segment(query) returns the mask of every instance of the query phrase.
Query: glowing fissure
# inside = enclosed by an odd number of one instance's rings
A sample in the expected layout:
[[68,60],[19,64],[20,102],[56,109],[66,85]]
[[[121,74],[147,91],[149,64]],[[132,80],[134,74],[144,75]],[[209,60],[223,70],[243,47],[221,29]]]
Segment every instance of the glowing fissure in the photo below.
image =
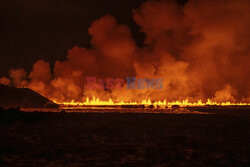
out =
[[71,102],[60,102],[54,101],[55,103],[66,106],[113,106],[132,105],[142,105],[146,106],[163,107],[177,105],[181,107],[194,106],[203,106],[210,105],[229,106],[236,106],[234,105],[243,106],[247,105],[246,106],[250,105],[250,103],[244,103],[238,102],[240,103],[224,102],[214,102],[209,99],[205,102],[201,101],[203,100],[199,100],[196,102],[189,102],[189,100],[188,99],[181,101],[176,101],[168,102],[167,100],[159,101],[161,100],[152,102],[150,99],[141,101],[142,102],[127,102],[121,101],[115,102],[111,99],[107,100],[108,101],[102,100],[101,100],[98,98],[93,97],[91,101],[90,98],[86,98],[86,100],[81,102],[76,101],[72,100]]

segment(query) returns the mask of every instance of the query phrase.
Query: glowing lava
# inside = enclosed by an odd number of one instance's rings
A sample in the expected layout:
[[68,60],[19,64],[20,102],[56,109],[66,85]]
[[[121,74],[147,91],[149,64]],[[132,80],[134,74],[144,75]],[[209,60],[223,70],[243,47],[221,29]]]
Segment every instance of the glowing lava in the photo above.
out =
[[150,99],[141,101],[142,102],[125,102],[123,101],[115,102],[111,99],[107,100],[109,101],[101,100],[98,98],[93,97],[91,101],[89,98],[86,98],[86,100],[81,102],[77,102],[73,100],[70,102],[60,102],[54,101],[55,103],[66,106],[119,106],[132,105],[130,106],[137,105],[152,106],[152,105],[156,107],[167,107],[175,105],[177,105],[181,107],[194,106],[204,106],[209,105],[228,106],[246,106],[250,105],[250,103],[243,103],[221,102],[214,102],[209,99],[205,102],[202,102],[202,100],[198,100],[197,102],[189,102],[189,100],[188,99],[181,101],[175,101],[169,102],[166,100],[160,101],[156,101],[152,102]]

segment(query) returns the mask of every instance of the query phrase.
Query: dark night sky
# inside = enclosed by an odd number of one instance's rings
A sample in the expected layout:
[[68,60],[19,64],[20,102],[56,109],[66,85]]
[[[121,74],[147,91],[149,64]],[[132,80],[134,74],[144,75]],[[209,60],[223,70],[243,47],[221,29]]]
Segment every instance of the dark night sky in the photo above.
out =
[[143,34],[140,34],[138,26],[134,22],[132,18],[132,9],[138,8],[144,0],[79,0],[62,0],[58,1],[54,0],[0,0],[0,53],[1,57],[0,70],[0,76],[6,76],[10,68],[24,68],[28,71],[32,68],[32,64],[37,60],[42,59],[49,62],[53,65],[56,60],[64,60],[69,49],[76,45],[84,47],[89,47],[89,42],[90,38],[88,34],[88,29],[93,21],[107,14],[111,14],[117,18],[119,23],[128,24],[132,32],[134,37],[139,44],[143,38]]

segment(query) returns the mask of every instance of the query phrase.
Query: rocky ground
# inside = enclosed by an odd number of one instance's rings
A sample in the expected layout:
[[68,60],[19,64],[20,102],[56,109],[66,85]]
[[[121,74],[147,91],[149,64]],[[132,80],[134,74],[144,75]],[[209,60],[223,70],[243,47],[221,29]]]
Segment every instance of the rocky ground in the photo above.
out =
[[159,114],[153,113],[48,113],[33,112],[29,113],[21,112],[15,108],[7,111],[0,110],[0,166],[98,166],[171,166],[193,166],[225,166],[229,167],[234,166],[250,166],[250,110],[231,111],[212,111],[213,114],[171,114],[163,113]]

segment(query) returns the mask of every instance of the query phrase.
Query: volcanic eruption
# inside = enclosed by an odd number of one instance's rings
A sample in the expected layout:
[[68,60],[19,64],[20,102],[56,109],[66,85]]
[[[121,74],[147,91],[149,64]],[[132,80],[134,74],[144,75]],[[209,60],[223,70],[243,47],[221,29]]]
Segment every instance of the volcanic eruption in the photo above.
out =
[[[134,20],[145,37],[143,45],[139,46],[133,37],[129,27],[118,22],[116,18],[108,14],[94,21],[89,29],[91,48],[76,46],[68,51],[67,60],[63,61],[57,61],[53,64],[40,60],[35,62],[31,71],[27,72],[23,69],[10,69],[8,78],[4,77],[0,79],[1,84],[10,85],[22,88],[29,88],[58,103],[97,104],[102,100],[102,104],[126,103],[131,104],[135,102],[145,104],[156,102],[163,105],[168,102],[185,100],[184,103],[207,104],[227,104],[236,103],[246,104],[250,102],[250,63],[250,12],[250,4],[248,0],[234,0],[220,1],[212,0],[208,1],[190,0],[185,5],[181,5],[174,1],[152,0],[142,3],[139,8],[132,11]],[[133,77],[145,79],[163,79],[163,89],[127,89],[127,83],[115,84],[113,89],[106,89],[102,87],[98,89],[86,89],[86,77],[96,77],[105,80],[112,78],[120,78]]]

